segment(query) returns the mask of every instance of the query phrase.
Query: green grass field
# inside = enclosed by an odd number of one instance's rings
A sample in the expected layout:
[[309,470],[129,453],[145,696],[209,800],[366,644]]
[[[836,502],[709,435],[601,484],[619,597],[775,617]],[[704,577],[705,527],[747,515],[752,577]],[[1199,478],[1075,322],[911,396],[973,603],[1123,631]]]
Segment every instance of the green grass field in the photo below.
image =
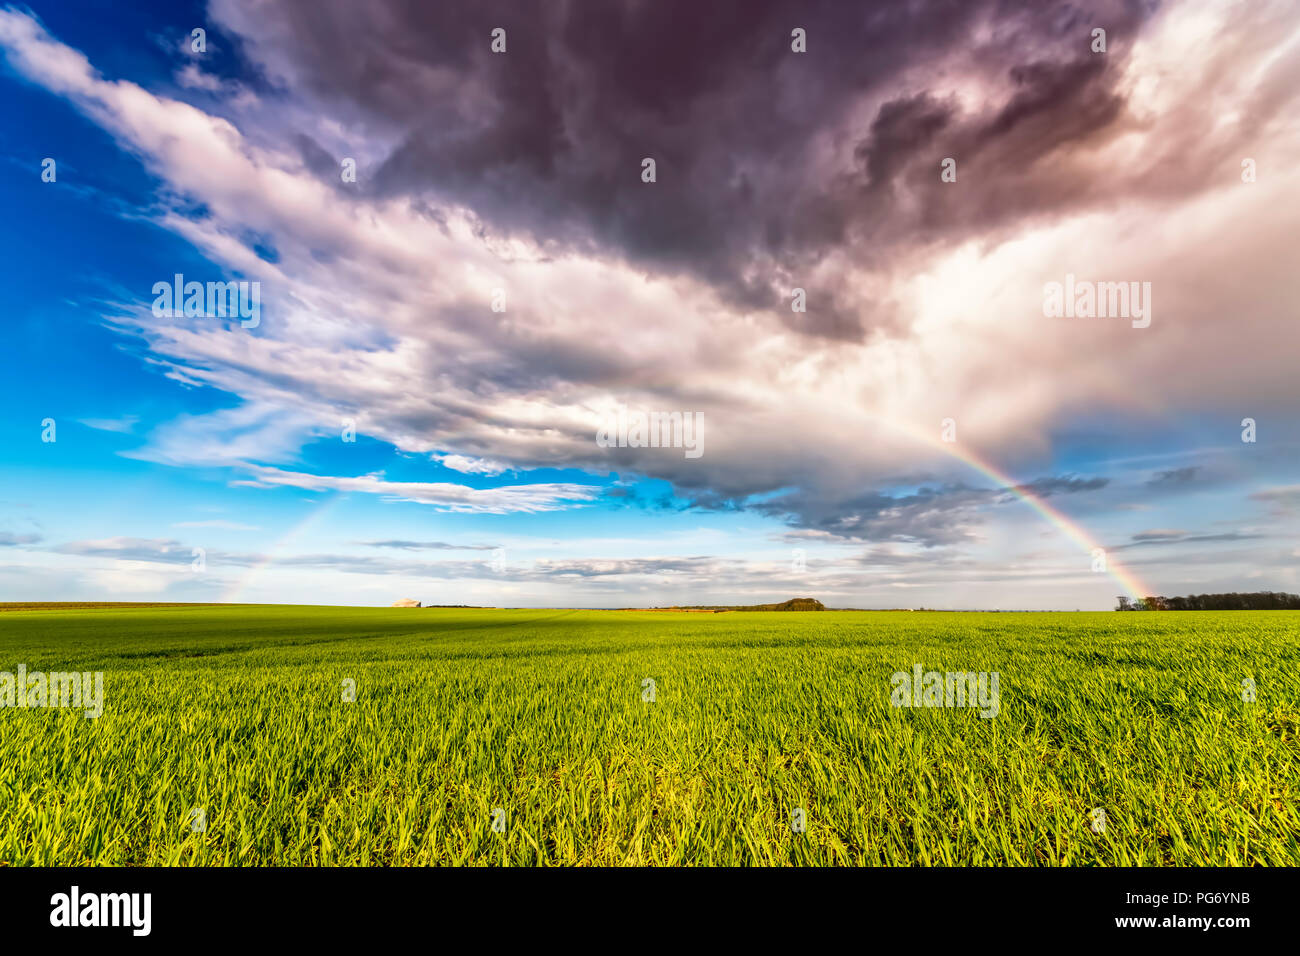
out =
[[[1300,615],[1294,612],[1086,613],[689,613],[198,606],[5,611],[0,614],[0,671],[104,671],[105,708],[98,720],[69,709],[0,708],[0,865],[842,864],[847,865],[1300,865]],[[927,670],[999,672],[1001,712],[991,720],[970,709],[892,708],[890,676],[918,664]],[[1256,702],[1243,702],[1242,680],[1256,681]],[[804,810],[805,833],[791,831],[795,808]],[[1105,810],[1106,828],[1093,832],[1092,810]],[[655,681],[655,701],[642,701],[644,679]],[[206,830],[194,830],[192,808],[203,808]],[[344,680],[355,681],[355,702],[344,702]]]

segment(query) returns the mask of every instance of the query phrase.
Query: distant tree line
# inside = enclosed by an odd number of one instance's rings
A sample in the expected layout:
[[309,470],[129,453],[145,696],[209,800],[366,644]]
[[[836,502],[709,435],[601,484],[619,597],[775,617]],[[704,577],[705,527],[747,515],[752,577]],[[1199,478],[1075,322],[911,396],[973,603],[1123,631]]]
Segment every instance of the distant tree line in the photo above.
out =
[[827,609],[819,600],[811,598],[794,598],[781,603],[765,604],[742,606],[673,606],[668,610],[687,610],[720,612],[725,611],[823,611]]
[[1300,595],[1283,592],[1262,591],[1250,593],[1231,592],[1227,593],[1192,595],[1176,597],[1152,596],[1134,599],[1124,596],[1118,598],[1117,611],[1178,610],[1261,610],[1300,609]]

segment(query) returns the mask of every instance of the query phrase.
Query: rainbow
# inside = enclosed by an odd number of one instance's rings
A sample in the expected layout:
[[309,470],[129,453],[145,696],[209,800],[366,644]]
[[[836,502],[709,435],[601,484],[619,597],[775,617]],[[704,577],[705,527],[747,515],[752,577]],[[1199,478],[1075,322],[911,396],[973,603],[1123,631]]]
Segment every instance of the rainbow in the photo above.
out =
[[222,593],[221,601],[225,603],[239,603],[244,591],[263,570],[274,563],[276,557],[339,503],[346,496],[342,493],[337,493],[317,505],[275,542],[261,560],[252,566]]
[[[990,462],[952,442],[943,442],[925,430],[879,417],[882,423],[959,461],[1002,486],[1033,509],[1091,556],[1098,549],[1105,550],[1085,529],[1066,515],[1052,506],[1043,498],[1027,490],[1013,478]],[[1149,588],[1131,571],[1106,553],[1106,573],[1132,597],[1143,597],[1157,593]]]
[[[1091,556],[1101,546],[1084,528],[1039,496],[1027,490],[1014,479],[992,463],[955,443],[943,442],[925,430],[881,417],[871,416],[884,425],[961,462],[1007,490],[1030,507]],[[275,558],[339,503],[346,495],[339,493],[321,503],[277,540],[261,561],[252,566],[223,593],[221,601],[236,604],[245,590],[261,572],[274,563]],[[1130,597],[1142,597],[1157,593],[1144,584],[1133,572],[1106,554],[1106,572]]]

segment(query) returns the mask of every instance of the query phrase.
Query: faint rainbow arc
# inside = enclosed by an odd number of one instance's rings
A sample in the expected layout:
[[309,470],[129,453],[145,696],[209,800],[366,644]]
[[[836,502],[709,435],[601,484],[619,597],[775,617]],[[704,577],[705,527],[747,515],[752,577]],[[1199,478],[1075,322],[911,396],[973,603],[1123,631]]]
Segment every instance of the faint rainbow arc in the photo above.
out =
[[944,442],[919,428],[905,425],[877,416],[872,416],[891,428],[958,460],[999,484],[1030,506],[1049,522],[1091,555],[1098,548],[1105,552],[1106,573],[1134,597],[1143,597],[1157,593],[1149,588],[1121,563],[1112,559],[1108,551],[1095,541],[1083,527],[1063,513],[1049,505],[1043,498],[1026,490],[1013,478],[994,465],[953,442]]
[[[1044,499],[1028,491],[1013,478],[990,462],[954,443],[944,442],[919,428],[872,415],[887,426],[948,456],[956,459],[1000,485],[1032,508],[1090,555],[1102,546],[1079,524],[1047,503]],[[346,495],[336,494],[316,507],[278,539],[262,560],[250,567],[222,596],[222,602],[233,604],[259,573],[274,563],[276,556],[340,502]],[[1106,573],[1134,597],[1143,597],[1155,593],[1120,562],[1113,560],[1107,551],[1106,556]]]
[[278,539],[260,560],[254,564],[230,586],[224,592],[221,599],[223,603],[238,603],[238,599],[259,573],[274,563],[277,556],[288,546],[342,500],[346,496],[338,493],[317,505]]

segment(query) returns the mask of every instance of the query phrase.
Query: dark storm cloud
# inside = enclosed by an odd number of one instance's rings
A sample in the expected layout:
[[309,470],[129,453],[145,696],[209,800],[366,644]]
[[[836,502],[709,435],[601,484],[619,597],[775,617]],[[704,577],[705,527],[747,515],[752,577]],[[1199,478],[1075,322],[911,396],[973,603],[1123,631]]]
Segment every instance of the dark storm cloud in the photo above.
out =
[[[281,72],[312,93],[357,136],[396,144],[359,185],[374,195],[434,196],[472,209],[492,232],[525,234],[541,243],[621,258],[658,272],[694,274],[742,309],[782,309],[789,327],[810,335],[856,340],[895,321],[888,304],[863,305],[840,288],[833,275],[811,276],[835,250],[852,250],[856,266],[881,267],[916,244],[954,241],[1087,201],[1087,186],[1046,162],[1061,146],[1106,136],[1124,107],[1115,89],[1126,47],[1147,13],[1141,3],[1104,3],[1087,14],[1069,5],[952,0],[861,5],[834,2],[658,2],[421,4],[390,0],[361,5],[336,0],[292,0],[246,14],[238,3],[218,4],[268,72]],[[297,138],[308,166],[336,180],[338,163],[307,136]],[[961,107],[947,94],[955,70],[985,91],[980,101]],[[1106,55],[1089,51],[1090,28],[1104,22],[1111,38]],[[960,191],[939,182],[940,159],[958,159]],[[807,287],[811,307],[806,315],[789,311],[789,289]],[[489,34],[496,26],[507,30],[507,53],[492,54]],[[642,157],[657,160],[657,183],[640,182]],[[807,54],[791,53],[791,29],[807,30]],[[905,76],[915,91],[899,95],[896,87]]]
[[308,135],[299,133],[292,137],[292,142],[297,148],[303,160],[305,166],[321,179],[332,183],[342,178],[338,176],[339,162],[331,154],[314,139]]

